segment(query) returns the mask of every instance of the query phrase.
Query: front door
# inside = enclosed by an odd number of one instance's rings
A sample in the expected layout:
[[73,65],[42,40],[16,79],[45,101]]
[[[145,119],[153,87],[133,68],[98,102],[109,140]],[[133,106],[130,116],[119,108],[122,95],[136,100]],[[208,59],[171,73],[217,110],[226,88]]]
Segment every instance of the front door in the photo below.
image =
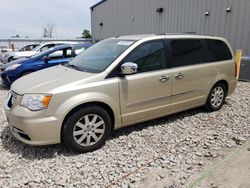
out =
[[139,122],[148,120],[154,118],[159,117],[168,113],[170,104],[171,96],[171,80],[170,71],[166,67],[166,50],[164,44],[162,40],[156,40],[154,41],[146,42],[133,50],[123,62],[132,62],[138,64],[138,73],[133,75],[129,75],[120,78],[120,100],[121,110],[123,125],[127,125]]

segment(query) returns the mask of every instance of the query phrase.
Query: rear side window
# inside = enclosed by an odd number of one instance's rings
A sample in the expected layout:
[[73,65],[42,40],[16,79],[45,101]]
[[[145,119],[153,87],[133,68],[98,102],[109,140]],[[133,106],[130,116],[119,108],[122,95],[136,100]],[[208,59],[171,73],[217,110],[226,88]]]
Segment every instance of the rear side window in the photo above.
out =
[[231,60],[233,58],[231,52],[229,48],[226,44],[225,42],[218,40],[212,40],[209,39],[205,40],[207,44],[207,49],[206,53],[207,61],[212,62],[228,60]]
[[181,39],[179,40],[173,40],[170,45],[171,47],[173,56],[172,67],[177,67],[191,65],[199,64],[205,62],[204,53],[204,49],[203,51],[201,40],[195,39]]

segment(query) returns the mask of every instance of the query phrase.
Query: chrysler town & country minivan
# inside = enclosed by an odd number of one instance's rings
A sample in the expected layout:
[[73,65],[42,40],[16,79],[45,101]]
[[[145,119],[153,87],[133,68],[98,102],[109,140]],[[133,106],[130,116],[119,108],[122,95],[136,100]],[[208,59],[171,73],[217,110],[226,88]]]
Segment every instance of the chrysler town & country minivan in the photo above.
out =
[[111,131],[119,128],[201,106],[205,106],[208,110],[213,111],[219,110],[223,105],[225,98],[234,92],[237,82],[236,76],[237,72],[231,47],[225,39],[219,37],[177,34],[167,34],[165,35],[144,35],[116,37],[104,40],[92,46],[68,63],[36,72],[21,78],[14,82],[6,100],[5,107],[6,117],[13,135],[22,142],[32,145],[45,145],[63,142],[68,146],[79,152],[87,152],[95,150],[104,144]]

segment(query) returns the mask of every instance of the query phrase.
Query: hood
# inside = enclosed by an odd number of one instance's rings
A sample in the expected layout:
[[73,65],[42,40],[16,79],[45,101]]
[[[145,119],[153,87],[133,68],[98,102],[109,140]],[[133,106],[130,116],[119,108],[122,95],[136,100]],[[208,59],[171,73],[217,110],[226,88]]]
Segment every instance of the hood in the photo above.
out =
[[60,65],[54,67],[35,72],[28,75],[20,78],[13,83],[11,87],[11,90],[21,95],[27,93],[49,93],[53,94],[54,91],[59,88],[71,86],[75,84],[79,84],[82,83],[90,78],[95,76],[97,74],[83,72]]
[[25,58],[21,58],[10,62],[6,64],[3,64],[1,67],[2,71],[3,70],[12,65],[17,64],[22,64],[28,61],[30,59]]
[[14,58],[27,57],[29,57],[33,55],[39,53],[35,51],[24,51],[22,52],[16,52]]

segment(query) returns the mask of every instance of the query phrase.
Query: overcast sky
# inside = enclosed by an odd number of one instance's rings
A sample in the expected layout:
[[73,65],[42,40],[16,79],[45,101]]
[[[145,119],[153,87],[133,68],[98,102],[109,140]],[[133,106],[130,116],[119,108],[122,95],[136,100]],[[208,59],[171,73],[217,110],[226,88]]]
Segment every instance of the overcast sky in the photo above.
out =
[[81,35],[83,29],[91,29],[90,7],[101,0],[0,0],[0,38],[10,37],[14,35],[18,34],[22,37],[28,36],[31,37],[41,37],[43,28],[48,22],[53,23],[56,25],[55,33],[57,38],[74,38]]

